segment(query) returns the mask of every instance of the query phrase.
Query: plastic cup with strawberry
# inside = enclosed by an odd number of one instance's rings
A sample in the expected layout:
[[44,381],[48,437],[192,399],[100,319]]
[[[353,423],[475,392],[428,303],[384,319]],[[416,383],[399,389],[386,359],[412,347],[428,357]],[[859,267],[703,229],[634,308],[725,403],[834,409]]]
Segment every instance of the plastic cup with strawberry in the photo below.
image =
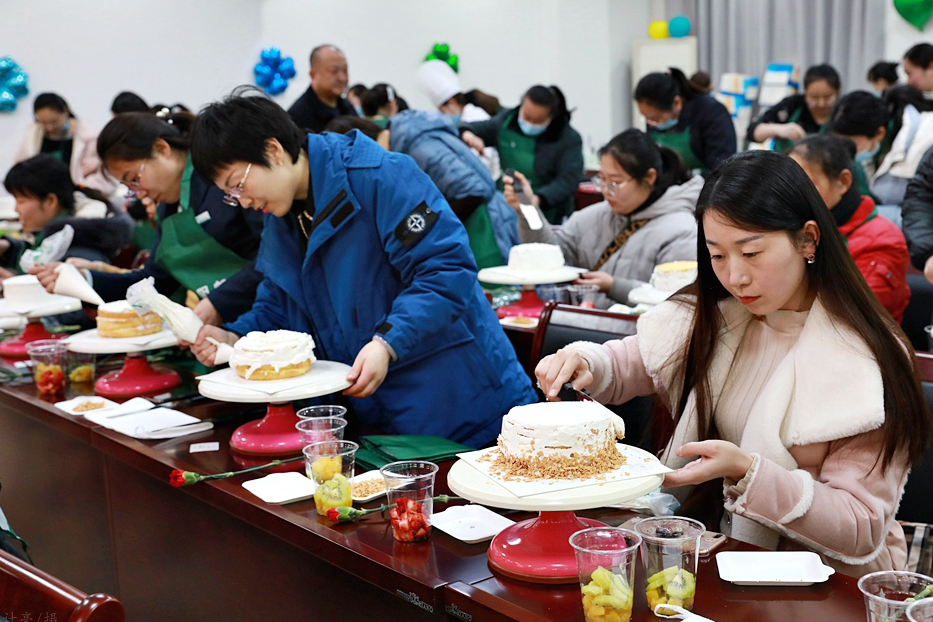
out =
[[399,461],[384,466],[380,470],[386,483],[387,494],[390,505],[394,506],[389,511],[390,520],[392,525],[394,538],[401,542],[415,542],[428,538],[431,530],[431,517],[433,513],[433,498],[435,477],[438,467],[435,463],[424,461]]
[[64,366],[67,353],[67,346],[59,340],[38,340],[26,344],[26,349],[33,363],[33,373],[35,382],[40,394],[45,395],[54,395],[64,391],[65,381]]

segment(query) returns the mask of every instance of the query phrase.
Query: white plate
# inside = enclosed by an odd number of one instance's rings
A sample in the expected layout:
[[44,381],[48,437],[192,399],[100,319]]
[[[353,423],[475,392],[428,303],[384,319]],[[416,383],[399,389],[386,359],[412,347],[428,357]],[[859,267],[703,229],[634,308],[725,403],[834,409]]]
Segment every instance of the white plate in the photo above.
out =
[[[360,482],[376,480],[384,483],[384,479],[379,470],[372,470],[353,477],[353,483],[354,485]],[[357,496],[355,495],[352,497],[353,501],[360,503],[364,503],[375,499],[386,494],[386,490],[383,488],[382,490],[367,496]]]
[[804,551],[729,551],[716,554],[716,559],[721,579],[738,585],[779,586],[804,586],[824,582],[834,573],[834,569],[823,564],[821,559],[816,553]]
[[177,345],[177,338],[169,329],[164,328],[160,332],[136,337],[120,338],[107,338],[99,336],[97,329],[86,330],[63,339],[69,349],[74,352],[96,354],[110,354],[139,352]]
[[[55,407],[70,414],[82,416],[89,412],[105,412],[119,405],[117,403],[105,398],[97,396],[83,396],[60,402],[54,404]],[[89,401],[104,404],[102,408],[85,411],[76,411],[75,408],[81,404]]]
[[478,273],[478,280],[486,283],[509,285],[531,285],[567,282],[575,279],[587,269],[567,266],[551,271],[517,271],[510,269],[506,265],[481,269]]
[[432,526],[458,539],[471,544],[485,541],[491,539],[504,529],[514,524],[514,521],[504,517],[480,505],[466,505],[464,506],[452,506],[442,512],[433,514],[430,521]]
[[0,316],[24,316],[34,318],[60,314],[68,312],[76,311],[82,308],[81,301],[76,298],[54,294],[48,294],[48,299],[36,304],[31,304],[27,306],[18,305],[16,306],[11,305],[7,299],[0,299]]
[[630,304],[640,305],[641,304],[654,306],[664,301],[676,292],[667,292],[656,289],[650,285],[646,284],[632,289],[627,296]]
[[[530,328],[528,329],[536,328],[539,322],[539,318],[531,318],[523,316],[512,316],[499,319],[500,324],[504,326],[510,326],[522,328]],[[520,319],[524,321],[517,321]]]
[[313,497],[316,486],[314,482],[302,473],[296,472],[288,472],[284,473],[273,473],[261,478],[244,482],[242,486],[265,502],[272,504],[285,504],[305,500]]
[[289,379],[268,381],[248,380],[239,377],[234,369],[228,367],[200,377],[198,389],[201,394],[216,400],[233,402],[264,403],[309,398],[341,391],[352,384],[345,379],[351,367],[340,362],[317,360],[312,365],[312,369],[301,376]]
[[24,316],[0,316],[0,330],[18,330],[24,328],[27,322],[27,318]]

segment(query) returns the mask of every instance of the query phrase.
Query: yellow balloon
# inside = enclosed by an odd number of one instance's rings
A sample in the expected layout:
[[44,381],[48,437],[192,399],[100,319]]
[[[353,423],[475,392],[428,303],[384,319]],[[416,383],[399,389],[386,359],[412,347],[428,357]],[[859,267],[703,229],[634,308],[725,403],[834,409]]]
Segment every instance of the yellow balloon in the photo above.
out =
[[650,23],[648,30],[649,36],[654,39],[661,39],[669,37],[668,23],[663,20],[655,20]]

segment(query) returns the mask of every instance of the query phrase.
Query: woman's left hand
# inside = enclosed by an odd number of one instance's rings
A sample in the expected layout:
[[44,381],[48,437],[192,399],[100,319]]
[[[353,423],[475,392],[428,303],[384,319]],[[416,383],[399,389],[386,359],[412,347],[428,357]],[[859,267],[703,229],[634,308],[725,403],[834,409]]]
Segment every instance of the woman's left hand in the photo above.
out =
[[583,273],[573,282],[576,284],[594,284],[598,286],[600,292],[605,293],[610,291],[614,281],[614,277],[609,273],[602,271],[593,271]]
[[216,326],[220,326],[223,322],[223,320],[212,303],[209,298],[205,297],[197,303],[197,304],[194,308],[194,313],[202,320],[204,324]]
[[390,358],[388,350],[385,346],[376,341],[371,341],[360,350],[346,379],[354,384],[342,392],[344,395],[356,397],[367,397],[372,395],[385,379]]
[[745,477],[752,463],[752,456],[747,453],[734,444],[726,441],[718,440],[703,441],[687,443],[678,449],[675,454],[681,457],[698,456],[700,457],[682,468],[665,475],[664,486],[669,487],[674,487],[699,484],[707,481],[722,478],[727,478],[738,481]]

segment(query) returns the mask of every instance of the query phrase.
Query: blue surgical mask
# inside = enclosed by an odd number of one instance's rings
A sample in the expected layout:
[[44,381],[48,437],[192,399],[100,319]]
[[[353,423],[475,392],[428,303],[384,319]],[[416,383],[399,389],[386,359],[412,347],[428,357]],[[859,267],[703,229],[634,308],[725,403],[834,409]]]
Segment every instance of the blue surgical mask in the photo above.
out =
[[674,128],[678,123],[678,118],[671,118],[662,123],[654,125],[654,129],[661,131],[665,131]]
[[520,129],[523,134],[530,137],[534,137],[539,136],[547,130],[549,124],[539,125],[531,124],[519,116],[517,120]]
[[449,116],[453,124],[456,125],[460,122],[461,118],[461,114],[454,114]]
[[63,126],[62,131],[62,135],[67,134],[70,128],[70,120],[66,120],[66,121]]
[[871,161],[879,151],[880,147],[880,143],[876,143],[873,148],[867,150],[861,151],[856,154],[856,160],[859,164],[863,164],[871,162]]
[[362,117],[364,116],[363,110],[361,106],[354,106],[354,109],[357,115],[357,116]]

